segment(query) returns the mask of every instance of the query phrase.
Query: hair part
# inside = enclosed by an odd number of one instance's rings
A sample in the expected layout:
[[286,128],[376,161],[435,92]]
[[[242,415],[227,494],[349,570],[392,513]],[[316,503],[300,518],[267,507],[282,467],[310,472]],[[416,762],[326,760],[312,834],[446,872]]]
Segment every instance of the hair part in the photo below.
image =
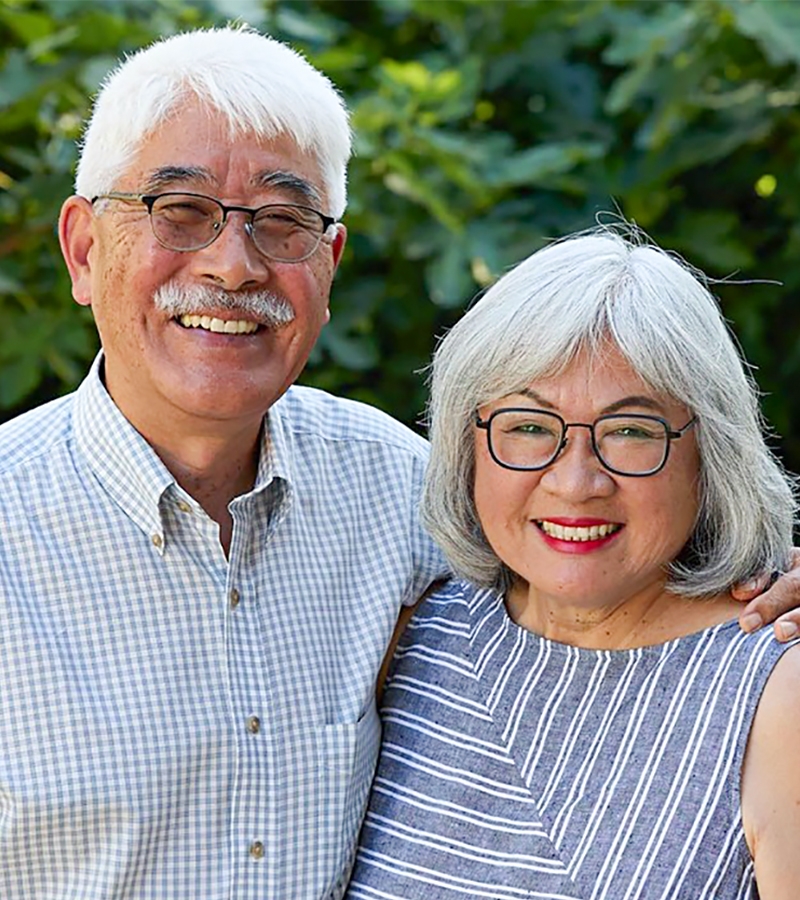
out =
[[346,205],[346,171],[351,152],[351,134],[346,106],[332,82],[289,46],[246,27],[226,27],[184,33],[160,40],[126,58],[104,81],[97,96],[81,144],[75,183],[76,194],[89,198],[112,190],[145,140],[168,120],[180,105],[194,99],[209,111],[224,115],[232,138],[249,133],[268,140],[285,133],[301,148],[317,158],[325,188],[330,215],[340,219]]
[[475,455],[473,419],[478,408],[528,387],[532,381],[561,373],[581,352],[596,357],[615,345],[633,369],[651,388],[687,406],[699,420],[695,430],[700,459],[699,512],[690,541],[668,570],[668,590],[690,597],[709,596],[728,590],[733,583],[788,566],[796,506],[793,481],[767,446],[758,401],[758,390],[703,276],[677,257],[644,240],[636,230],[605,226],[558,241],[536,252],[503,277],[459,320],[439,345],[432,364],[428,413],[432,451],[423,494],[422,515],[425,526],[443,549],[457,573],[484,587],[507,588],[513,576],[489,545],[480,525],[473,497]]

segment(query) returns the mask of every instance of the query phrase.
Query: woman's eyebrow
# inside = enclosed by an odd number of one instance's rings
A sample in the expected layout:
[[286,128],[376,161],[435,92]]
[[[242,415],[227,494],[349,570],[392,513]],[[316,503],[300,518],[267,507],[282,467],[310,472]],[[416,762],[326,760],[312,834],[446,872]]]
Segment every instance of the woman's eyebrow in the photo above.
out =
[[[600,414],[610,414],[631,407],[638,407],[648,409],[662,414],[666,411],[664,405],[654,398],[643,395],[631,395],[615,401],[604,408]],[[541,408],[551,410],[558,409],[555,405],[530,388],[525,388],[517,393],[528,398],[534,402]]]
[[549,409],[556,409],[555,405],[536,392],[529,388],[524,388],[517,393],[530,399],[536,403],[542,408]]
[[665,409],[664,405],[654,398],[642,395],[633,395],[618,400],[604,408],[603,413],[607,414],[616,412],[627,407],[641,407],[662,413],[664,413]]

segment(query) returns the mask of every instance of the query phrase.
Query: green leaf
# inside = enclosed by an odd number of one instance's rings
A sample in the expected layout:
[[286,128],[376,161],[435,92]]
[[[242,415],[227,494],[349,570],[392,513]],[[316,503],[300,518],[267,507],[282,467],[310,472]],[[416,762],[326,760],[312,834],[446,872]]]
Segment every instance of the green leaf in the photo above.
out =
[[599,141],[546,143],[499,160],[487,181],[494,186],[538,185],[549,187],[552,177],[569,172],[582,163],[601,157],[605,151],[605,145]]
[[431,300],[438,306],[446,308],[454,308],[463,305],[466,297],[474,291],[475,285],[471,273],[471,262],[466,241],[452,239],[445,247],[426,267],[426,281]]
[[771,63],[778,65],[786,63],[800,63],[800,4],[782,0],[722,0],[722,4],[733,16],[737,27],[741,33],[754,39]]

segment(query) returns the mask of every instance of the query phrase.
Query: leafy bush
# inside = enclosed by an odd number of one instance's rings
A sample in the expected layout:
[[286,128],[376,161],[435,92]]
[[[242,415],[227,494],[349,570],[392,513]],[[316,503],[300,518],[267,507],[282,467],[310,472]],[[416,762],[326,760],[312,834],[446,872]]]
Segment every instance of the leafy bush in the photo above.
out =
[[798,249],[800,4],[754,0],[658,0],[654,2],[499,0],[274,0],[220,0],[190,3],[77,0],[0,0],[0,298],[5,320],[0,336],[0,408],[5,417],[76,385],[97,347],[89,315],[73,304],[54,229],[61,200],[70,192],[75,145],[90,96],[116,58],[163,34],[240,18],[299,47],[340,86],[353,111],[358,146],[350,177],[349,243],[333,294],[332,315],[304,376],[304,381],[379,405],[409,423],[417,422],[424,405],[423,370],[436,338],[493,278],[548,239],[592,224],[599,213],[619,211],[723,283],[714,286],[766,393],[766,413],[782,436],[787,465],[800,470],[800,391],[800,322]]

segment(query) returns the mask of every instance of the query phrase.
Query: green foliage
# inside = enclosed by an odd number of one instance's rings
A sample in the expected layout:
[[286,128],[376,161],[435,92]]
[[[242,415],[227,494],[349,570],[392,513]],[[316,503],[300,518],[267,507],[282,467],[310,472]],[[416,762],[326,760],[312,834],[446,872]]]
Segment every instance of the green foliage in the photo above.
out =
[[[96,0],[0,0],[0,301],[5,318],[0,340],[0,406],[7,415],[76,385],[97,345],[90,318],[73,304],[54,229],[60,202],[69,193],[77,138],[89,97],[116,58],[161,34],[240,18],[298,46],[339,85],[352,108],[358,146],[350,177],[349,242],[334,290],[331,325],[325,329],[303,380],[378,405],[411,424],[418,421],[426,396],[421,372],[439,335],[495,276],[550,238],[591,225],[599,214],[618,211],[722,282],[715,287],[767,394],[764,408],[781,435],[789,467],[800,470],[800,394],[792,388],[800,376],[800,268],[794,264],[800,245],[800,122],[800,4],[778,0],[401,0],[210,0],[203,2]],[[782,285],[734,282],[770,278]]]

